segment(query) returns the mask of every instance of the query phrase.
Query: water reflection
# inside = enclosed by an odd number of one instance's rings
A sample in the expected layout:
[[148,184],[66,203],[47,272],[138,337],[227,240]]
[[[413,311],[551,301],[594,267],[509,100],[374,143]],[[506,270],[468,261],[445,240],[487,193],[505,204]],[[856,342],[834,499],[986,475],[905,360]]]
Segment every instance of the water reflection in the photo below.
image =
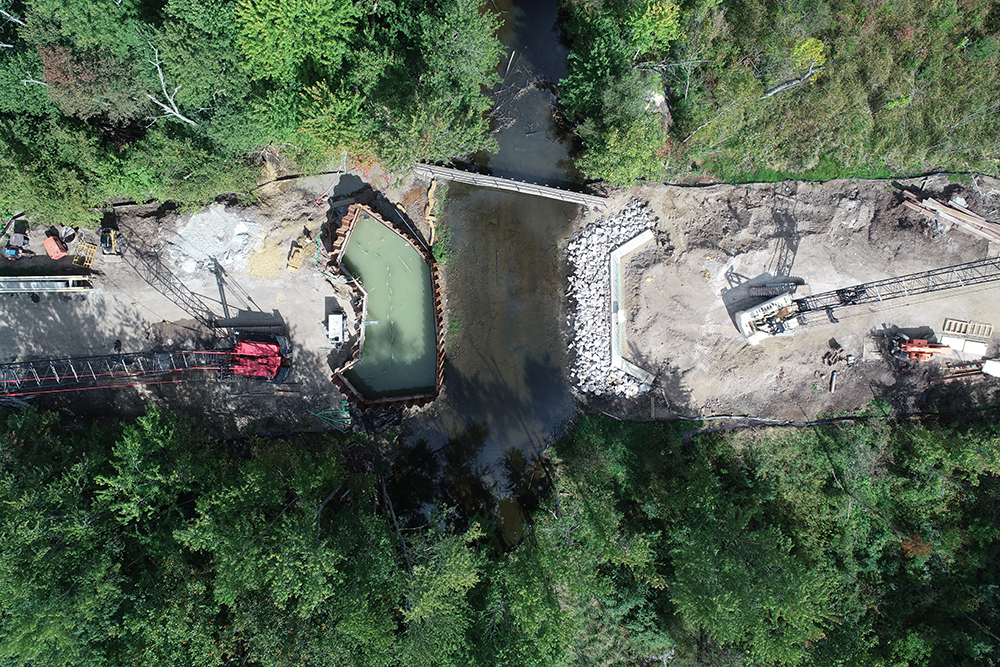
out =
[[388,489],[399,523],[406,528],[418,528],[425,525],[435,508],[446,507],[455,511],[455,525],[460,530],[465,530],[474,521],[494,528],[494,544],[499,549],[511,548],[520,540],[522,524],[538,507],[549,488],[548,478],[538,457],[512,447],[503,454],[499,468],[500,478],[494,481],[479,460],[489,435],[486,425],[480,422],[473,422],[456,431],[440,448],[432,448],[426,440],[420,440],[405,449],[395,464]]
[[[526,513],[537,507],[538,494],[546,487],[534,454],[555,428],[576,411],[565,373],[567,354],[563,332],[565,275],[559,259],[562,242],[579,212],[579,206],[535,197],[450,183],[440,223],[452,231],[452,256],[444,268],[450,317],[460,326],[449,338],[444,391],[431,410],[408,423],[410,448],[396,466],[402,503],[407,501],[410,514],[419,521],[421,504],[441,497],[468,517],[478,514],[495,519],[505,540],[515,539]],[[559,40],[556,0],[534,3],[500,0],[495,3],[506,21],[500,35],[508,50],[500,69],[505,82],[497,93],[507,124],[496,132],[499,152],[477,156],[476,161],[495,174],[559,187],[581,182],[571,166],[569,143],[554,124],[552,84],[563,75],[567,51]]]

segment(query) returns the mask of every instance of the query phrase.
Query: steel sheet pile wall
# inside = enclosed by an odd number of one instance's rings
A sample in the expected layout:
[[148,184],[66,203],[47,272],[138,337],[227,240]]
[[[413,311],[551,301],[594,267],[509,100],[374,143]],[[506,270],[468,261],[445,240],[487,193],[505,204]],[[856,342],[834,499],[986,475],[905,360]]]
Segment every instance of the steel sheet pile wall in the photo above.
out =
[[[362,305],[362,313],[355,313],[361,323],[359,338],[349,360],[334,372],[331,379],[334,385],[363,411],[409,407],[424,405],[435,400],[440,393],[443,385],[444,365],[444,342],[443,305],[439,282],[439,268],[431,253],[407,230],[385,220],[367,206],[355,203],[351,205],[345,218],[346,223],[340,227],[332,241],[331,256],[331,267],[346,275],[346,271],[342,265],[343,255],[352,232],[361,215],[366,214],[396,233],[423,259],[430,271],[433,304],[436,357],[435,386],[431,393],[371,399],[362,395],[343,374],[362,359],[363,352],[364,325],[365,309]],[[362,287],[355,282],[355,287],[362,296],[364,304],[367,296]]]

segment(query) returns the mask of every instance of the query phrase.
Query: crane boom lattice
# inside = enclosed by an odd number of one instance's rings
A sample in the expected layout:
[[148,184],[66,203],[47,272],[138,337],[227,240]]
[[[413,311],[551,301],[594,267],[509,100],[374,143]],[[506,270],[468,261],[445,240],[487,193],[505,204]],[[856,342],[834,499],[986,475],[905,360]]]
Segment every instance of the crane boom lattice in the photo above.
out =
[[793,300],[799,314],[821,310],[830,310],[846,306],[874,303],[896,298],[930,293],[944,290],[1000,281],[1000,257],[994,257],[938,269],[847,287]]
[[157,253],[149,249],[140,247],[130,241],[126,242],[122,239],[123,250],[122,258],[139,274],[142,279],[181,308],[197,321],[210,329],[216,329],[215,318],[210,307],[165,266]]
[[216,351],[180,351],[176,352],[149,352],[50,360],[29,361],[0,365],[0,395],[26,395],[67,388],[77,389],[115,386],[125,381],[152,375],[187,370],[221,370],[230,355],[226,352]]

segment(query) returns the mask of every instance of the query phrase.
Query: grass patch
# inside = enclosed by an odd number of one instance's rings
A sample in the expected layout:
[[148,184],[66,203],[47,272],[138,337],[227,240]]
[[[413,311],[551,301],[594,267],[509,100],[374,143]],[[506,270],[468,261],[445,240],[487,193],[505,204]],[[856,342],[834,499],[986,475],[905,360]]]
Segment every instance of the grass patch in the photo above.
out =
[[438,264],[446,264],[452,255],[452,229],[442,226],[437,229],[435,235],[435,241],[431,249],[433,257]]

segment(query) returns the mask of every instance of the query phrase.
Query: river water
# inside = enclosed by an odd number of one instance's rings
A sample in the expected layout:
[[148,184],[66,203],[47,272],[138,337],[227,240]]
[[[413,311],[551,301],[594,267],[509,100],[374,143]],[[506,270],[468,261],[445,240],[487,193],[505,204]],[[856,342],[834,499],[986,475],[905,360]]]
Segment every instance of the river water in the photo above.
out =
[[[563,333],[565,276],[560,260],[561,244],[580,209],[577,205],[449,182],[440,224],[452,230],[451,255],[445,266],[449,314],[456,327],[449,336],[444,393],[429,411],[410,421],[409,450],[396,469],[426,479],[440,474],[451,481],[442,492],[446,501],[469,510],[488,502],[488,495],[500,498],[501,521],[519,513],[517,504],[527,510],[545,481],[531,462],[550,434],[576,410],[566,377],[567,355]],[[559,40],[556,0],[515,2],[508,0],[495,3],[505,20],[499,36],[508,50],[499,70],[505,81],[495,94],[500,110],[498,152],[479,155],[474,160],[494,175],[563,187],[580,181],[569,160],[569,144],[553,124],[552,95],[542,86],[528,87],[533,80],[557,82],[564,72],[567,51]]]

